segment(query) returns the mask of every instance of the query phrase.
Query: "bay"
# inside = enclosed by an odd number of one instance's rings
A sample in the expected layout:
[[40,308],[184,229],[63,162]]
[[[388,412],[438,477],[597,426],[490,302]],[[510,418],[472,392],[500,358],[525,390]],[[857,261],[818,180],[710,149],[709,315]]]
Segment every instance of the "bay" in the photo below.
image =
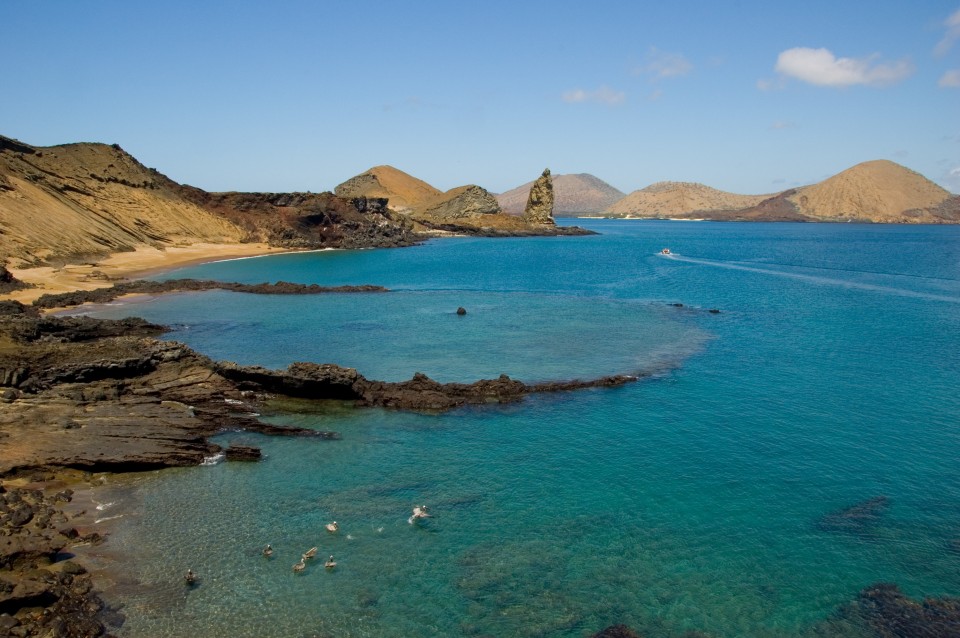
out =
[[[286,404],[263,416],[272,422],[339,431],[341,441],[284,440],[249,434],[225,434],[222,441],[258,445],[267,457],[259,464],[221,464],[116,479],[113,529],[99,560],[131,578],[115,580],[107,595],[126,607],[121,636],[184,636],[220,632],[240,636],[585,636],[620,621],[646,635],[801,636],[822,628],[860,589],[876,582],[895,582],[910,596],[960,594],[960,347],[960,227],[661,222],[576,220],[601,234],[582,238],[446,239],[407,249],[299,253],[207,264],[164,275],[256,283],[280,280],[326,285],[379,284],[391,293],[277,298],[218,292],[172,295],[97,308],[98,317],[137,315],[172,326],[169,336],[217,359],[275,367],[305,360],[353,366],[370,379],[402,380],[419,371],[446,382],[508,374],[527,382],[649,372],[653,375],[627,387],[531,397],[517,404],[464,409],[440,415],[350,409],[342,405]],[[853,525],[830,525],[832,513],[884,496],[877,515]],[[290,568],[313,545],[338,559],[335,571],[313,562],[299,575]],[[407,521],[413,504],[427,503],[435,516],[414,526]],[[202,574],[199,587],[185,589],[181,575],[188,567]],[[271,561],[259,554],[266,542],[277,550]],[[332,519],[341,525],[335,536],[322,529]]]

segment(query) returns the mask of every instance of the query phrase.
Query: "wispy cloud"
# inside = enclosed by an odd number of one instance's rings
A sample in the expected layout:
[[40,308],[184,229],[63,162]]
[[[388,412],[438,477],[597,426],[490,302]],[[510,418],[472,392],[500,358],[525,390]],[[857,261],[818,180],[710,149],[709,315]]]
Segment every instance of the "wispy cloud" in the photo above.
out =
[[938,86],[942,88],[960,88],[960,69],[953,69],[945,72],[938,81]]
[[626,101],[626,96],[624,92],[615,90],[603,85],[597,89],[590,91],[582,89],[575,89],[567,91],[562,95],[563,101],[569,103],[583,103],[590,102],[613,106],[622,104]]
[[943,24],[946,28],[946,32],[943,37],[934,49],[935,56],[941,57],[946,54],[960,37],[960,8],[945,20]]
[[655,47],[651,47],[642,63],[634,69],[634,74],[647,76],[653,81],[686,75],[693,70],[693,65],[682,53],[671,53],[662,51]]
[[907,59],[889,63],[879,63],[877,54],[861,58],[853,58],[837,57],[827,48],[815,48],[797,47],[780,52],[774,69],[783,76],[795,78],[817,86],[842,87],[857,85],[875,86],[879,87],[892,85],[908,77],[914,70],[913,66]]
[[789,121],[780,120],[772,123],[769,128],[772,130],[781,130],[797,128],[798,126],[795,122]]

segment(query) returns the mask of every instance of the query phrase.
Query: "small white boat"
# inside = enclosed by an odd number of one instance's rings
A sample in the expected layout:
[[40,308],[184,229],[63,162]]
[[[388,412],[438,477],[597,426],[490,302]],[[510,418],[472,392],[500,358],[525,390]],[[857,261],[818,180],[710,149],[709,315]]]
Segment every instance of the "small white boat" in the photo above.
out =
[[661,254],[664,255],[668,255],[672,254],[669,248],[664,248],[661,250]]

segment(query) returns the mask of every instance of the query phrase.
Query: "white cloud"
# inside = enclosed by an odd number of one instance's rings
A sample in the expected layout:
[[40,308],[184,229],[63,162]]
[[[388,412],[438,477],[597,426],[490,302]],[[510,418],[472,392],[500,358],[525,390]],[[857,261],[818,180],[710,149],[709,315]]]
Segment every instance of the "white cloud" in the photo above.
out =
[[651,47],[643,63],[635,69],[635,75],[649,75],[653,81],[685,75],[693,69],[693,65],[683,54],[663,52],[655,47]]
[[935,48],[934,53],[939,57],[943,56],[951,49],[953,45],[960,37],[960,8],[946,19],[943,24],[946,28],[946,33]]
[[945,72],[938,82],[938,86],[942,88],[960,88],[960,69],[953,69]]
[[782,75],[795,78],[819,86],[842,87],[855,85],[884,86],[891,85],[909,76],[913,71],[913,66],[907,59],[885,64],[876,62],[878,55],[873,55],[863,58],[837,58],[830,50],[823,48],[815,49],[803,47],[797,47],[780,52],[774,69]]
[[576,89],[565,92],[562,96],[563,101],[569,103],[575,103],[594,102],[612,106],[619,105],[625,102],[626,98],[625,93],[621,91],[616,91],[604,85],[593,91],[589,91],[581,89]]

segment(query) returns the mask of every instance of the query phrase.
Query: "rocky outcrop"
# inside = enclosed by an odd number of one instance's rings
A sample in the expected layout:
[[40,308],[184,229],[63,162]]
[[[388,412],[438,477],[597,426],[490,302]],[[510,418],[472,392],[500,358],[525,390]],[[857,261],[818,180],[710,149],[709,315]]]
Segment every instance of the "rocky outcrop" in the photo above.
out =
[[206,439],[225,429],[241,429],[274,434],[334,438],[334,433],[282,428],[266,424],[251,416],[259,398],[245,395],[230,381],[215,372],[213,362],[178,343],[157,341],[149,336],[164,329],[138,320],[118,322],[85,318],[41,318],[16,313],[0,318],[0,342],[7,344],[0,353],[0,382],[7,402],[0,414],[0,475],[36,467],[68,467],[92,471],[128,471],[197,464],[220,450]]
[[25,288],[30,287],[30,285],[20,281],[13,276],[6,267],[0,264],[0,294],[4,294]]
[[92,637],[104,635],[105,629],[99,618],[104,605],[94,593],[90,577],[85,568],[70,558],[65,551],[78,538],[68,538],[70,523],[60,506],[72,497],[69,489],[49,497],[37,489],[0,487],[0,634],[7,636],[53,636]]
[[553,215],[554,199],[553,184],[549,168],[545,168],[540,177],[536,180],[531,188],[523,215],[523,219],[529,223],[539,225],[554,225]]
[[275,283],[247,284],[232,282],[221,282],[209,280],[178,279],[164,281],[136,280],[117,283],[109,287],[95,289],[43,295],[33,302],[34,307],[47,309],[74,306],[86,303],[106,303],[126,294],[148,294],[153,295],[171,292],[201,291],[217,289],[252,294],[277,295],[293,295],[339,293],[363,293],[388,292],[385,287],[370,285],[350,285],[327,287],[314,284],[301,284],[279,281]]
[[245,240],[263,242],[279,247],[308,249],[327,248],[400,247],[413,245],[422,239],[414,231],[413,224],[403,216],[388,210],[385,199],[362,196],[345,198],[329,193],[210,193],[191,187],[183,186],[178,188],[179,195],[202,208],[223,218],[245,231]]
[[549,382],[538,384],[527,384],[502,374],[498,379],[480,380],[470,383],[440,383],[418,372],[410,380],[401,382],[387,382],[367,379],[354,369],[341,367],[334,364],[294,363],[285,370],[272,370],[256,366],[240,366],[231,362],[215,363],[216,372],[236,383],[241,390],[273,393],[300,398],[350,400],[358,406],[370,406],[419,411],[445,411],[466,405],[515,402],[530,394],[569,391],[594,387],[614,387],[636,381],[639,377],[635,375],[621,375],[602,377],[597,379]]
[[501,209],[495,198],[487,190],[475,185],[468,185],[453,189],[426,201],[413,212],[414,219],[435,222],[445,222],[461,220],[500,213]]

